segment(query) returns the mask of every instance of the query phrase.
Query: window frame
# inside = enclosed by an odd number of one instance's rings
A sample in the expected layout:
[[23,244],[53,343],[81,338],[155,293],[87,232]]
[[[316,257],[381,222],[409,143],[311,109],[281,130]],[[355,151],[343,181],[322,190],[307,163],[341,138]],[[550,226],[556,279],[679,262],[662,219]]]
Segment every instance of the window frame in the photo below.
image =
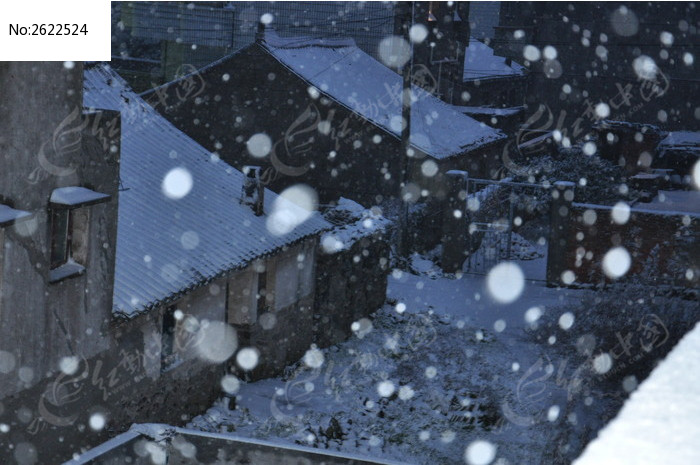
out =
[[175,340],[177,336],[179,320],[174,316],[178,309],[178,304],[172,304],[165,307],[163,312],[161,324],[160,368],[162,373],[176,366],[180,360],[179,354],[176,350]]
[[[71,243],[73,232],[72,210],[63,208],[59,209],[53,207],[50,211],[50,239],[51,243],[50,252],[50,269],[54,270],[68,263],[71,258]],[[65,230],[61,232],[60,243],[59,245],[59,233],[56,229],[57,222],[56,220],[59,215],[65,215],[65,225],[62,225]],[[56,256],[58,248],[60,248],[61,255],[57,260]]]
[[[91,221],[91,206],[111,200],[111,195],[94,191],[85,187],[70,186],[54,189],[49,200],[48,216],[49,266],[49,283],[55,283],[84,274],[88,261],[90,231]],[[64,229],[63,223],[65,222],[65,231],[57,231],[58,218],[65,215],[65,220],[61,219],[59,228]],[[80,236],[76,229],[79,218],[83,237]],[[79,251],[74,242],[78,238]],[[75,255],[79,255],[78,260]]]

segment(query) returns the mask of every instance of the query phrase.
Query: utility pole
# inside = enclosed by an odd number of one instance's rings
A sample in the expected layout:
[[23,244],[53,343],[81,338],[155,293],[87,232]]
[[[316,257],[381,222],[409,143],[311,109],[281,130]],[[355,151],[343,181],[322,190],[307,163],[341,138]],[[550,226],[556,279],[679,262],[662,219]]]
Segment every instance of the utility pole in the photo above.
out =
[[400,192],[401,208],[398,241],[398,254],[403,259],[407,259],[410,252],[410,232],[408,228],[408,201],[405,197],[405,191],[410,177],[409,172],[410,166],[409,159],[411,127],[411,100],[412,94],[411,90],[413,59],[413,46],[410,38],[409,31],[413,21],[414,2],[398,2],[399,8],[402,8],[402,37],[411,47],[410,59],[405,63],[400,71],[403,79],[402,92],[402,116],[401,145],[401,175]]

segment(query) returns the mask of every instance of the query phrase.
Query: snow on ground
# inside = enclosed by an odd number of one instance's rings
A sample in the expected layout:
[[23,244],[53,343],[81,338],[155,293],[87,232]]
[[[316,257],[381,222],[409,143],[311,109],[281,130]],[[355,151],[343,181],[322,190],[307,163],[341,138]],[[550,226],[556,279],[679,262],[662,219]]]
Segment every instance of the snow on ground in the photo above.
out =
[[466,455],[496,450],[493,460],[484,463],[512,464],[539,463],[562,420],[570,387],[552,376],[547,349],[523,336],[531,325],[533,312],[543,314],[580,291],[558,291],[534,282],[524,282],[522,294],[511,304],[499,304],[490,296],[484,276],[465,275],[445,277],[429,258],[413,255],[412,273],[396,270],[389,276],[388,303],[372,317],[357,322],[351,340],[324,350],[311,349],[306,357],[281,377],[240,385],[236,410],[229,410],[222,400],[188,426],[207,431],[234,431],[239,435],[393,459],[405,463],[465,463]]
[[389,277],[387,304],[369,319],[362,319],[353,325],[354,334],[348,341],[321,351],[312,347],[304,358],[280,377],[240,385],[234,411],[222,400],[190,423],[189,427],[214,432],[234,432],[238,435],[388,459],[408,464],[507,464],[570,463],[620,407],[625,395],[614,379],[598,374],[591,352],[579,351],[595,328],[581,299],[593,297],[591,291],[549,289],[540,281],[525,280],[526,265],[545,260],[523,237],[515,237],[525,260],[502,267],[499,276],[470,274],[446,275],[435,265],[440,249],[424,256],[413,254],[407,271],[394,270]]
[[694,465],[700,463],[700,449],[697,444],[700,436],[700,323],[686,335],[660,366],[655,369],[650,376],[630,398],[616,418],[602,430],[598,438],[589,444],[581,458],[574,463],[578,465],[602,465],[619,463],[620,457],[624,457],[625,463],[631,465],[648,465],[665,463],[677,465]]

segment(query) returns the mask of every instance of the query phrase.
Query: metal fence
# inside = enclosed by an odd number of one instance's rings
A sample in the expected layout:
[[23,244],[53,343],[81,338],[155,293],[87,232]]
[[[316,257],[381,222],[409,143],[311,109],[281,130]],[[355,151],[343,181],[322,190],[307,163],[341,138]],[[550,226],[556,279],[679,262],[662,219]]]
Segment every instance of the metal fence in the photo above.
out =
[[546,214],[549,196],[549,187],[537,184],[469,178],[467,182],[466,198],[468,218],[468,256],[465,263],[465,270],[473,273],[484,274],[501,261],[513,259],[513,228],[534,216]]

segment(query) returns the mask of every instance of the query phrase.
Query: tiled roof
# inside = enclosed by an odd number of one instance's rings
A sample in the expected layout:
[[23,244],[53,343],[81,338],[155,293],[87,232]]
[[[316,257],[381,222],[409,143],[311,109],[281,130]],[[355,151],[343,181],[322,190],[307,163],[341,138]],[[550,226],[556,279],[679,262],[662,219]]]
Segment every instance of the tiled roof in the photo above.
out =
[[493,49],[484,43],[472,37],[470,40],[469,46],[465,52],[465,57],[463,81],[481,80],[503,78],[521,76],[525,75],[525,68],[521,65],[513,61],[508,64],[506,62],[506,58],[495,55]]
[[[402,77],[371,57],[357,47],[352,40],[322,40],[297,37],[283,38],[271,31],[267,31],[263,45],[268,52],[292,71],[324,93],[395,136],[400,137]],[[503,133],[487,126],[457,111],[451,106],[419,88],[413,86],[415,100],[412,105],[411,126],[411,144],[430,156],[439,159],[444,158],[477,148],[505,137]]]
[[231,269],[241,268],[256,258],[268,254],[285,245],[330,227],[316,212],[286,235],[275,235],[268,230],[269,214],[279,204],[293,213],[299,208],[269,191],[265,191],[265,215],[256,217],[250,207],[240,204],[243,174],[219,159],[173,126],[127,87],[124,81],[107,65],[86,69],[84,75],[84,103],[86,107],[119,110],[122,116],[120,176],[124,187],[119,194],[119,208],[113,312],[129,317],[196,287]]

